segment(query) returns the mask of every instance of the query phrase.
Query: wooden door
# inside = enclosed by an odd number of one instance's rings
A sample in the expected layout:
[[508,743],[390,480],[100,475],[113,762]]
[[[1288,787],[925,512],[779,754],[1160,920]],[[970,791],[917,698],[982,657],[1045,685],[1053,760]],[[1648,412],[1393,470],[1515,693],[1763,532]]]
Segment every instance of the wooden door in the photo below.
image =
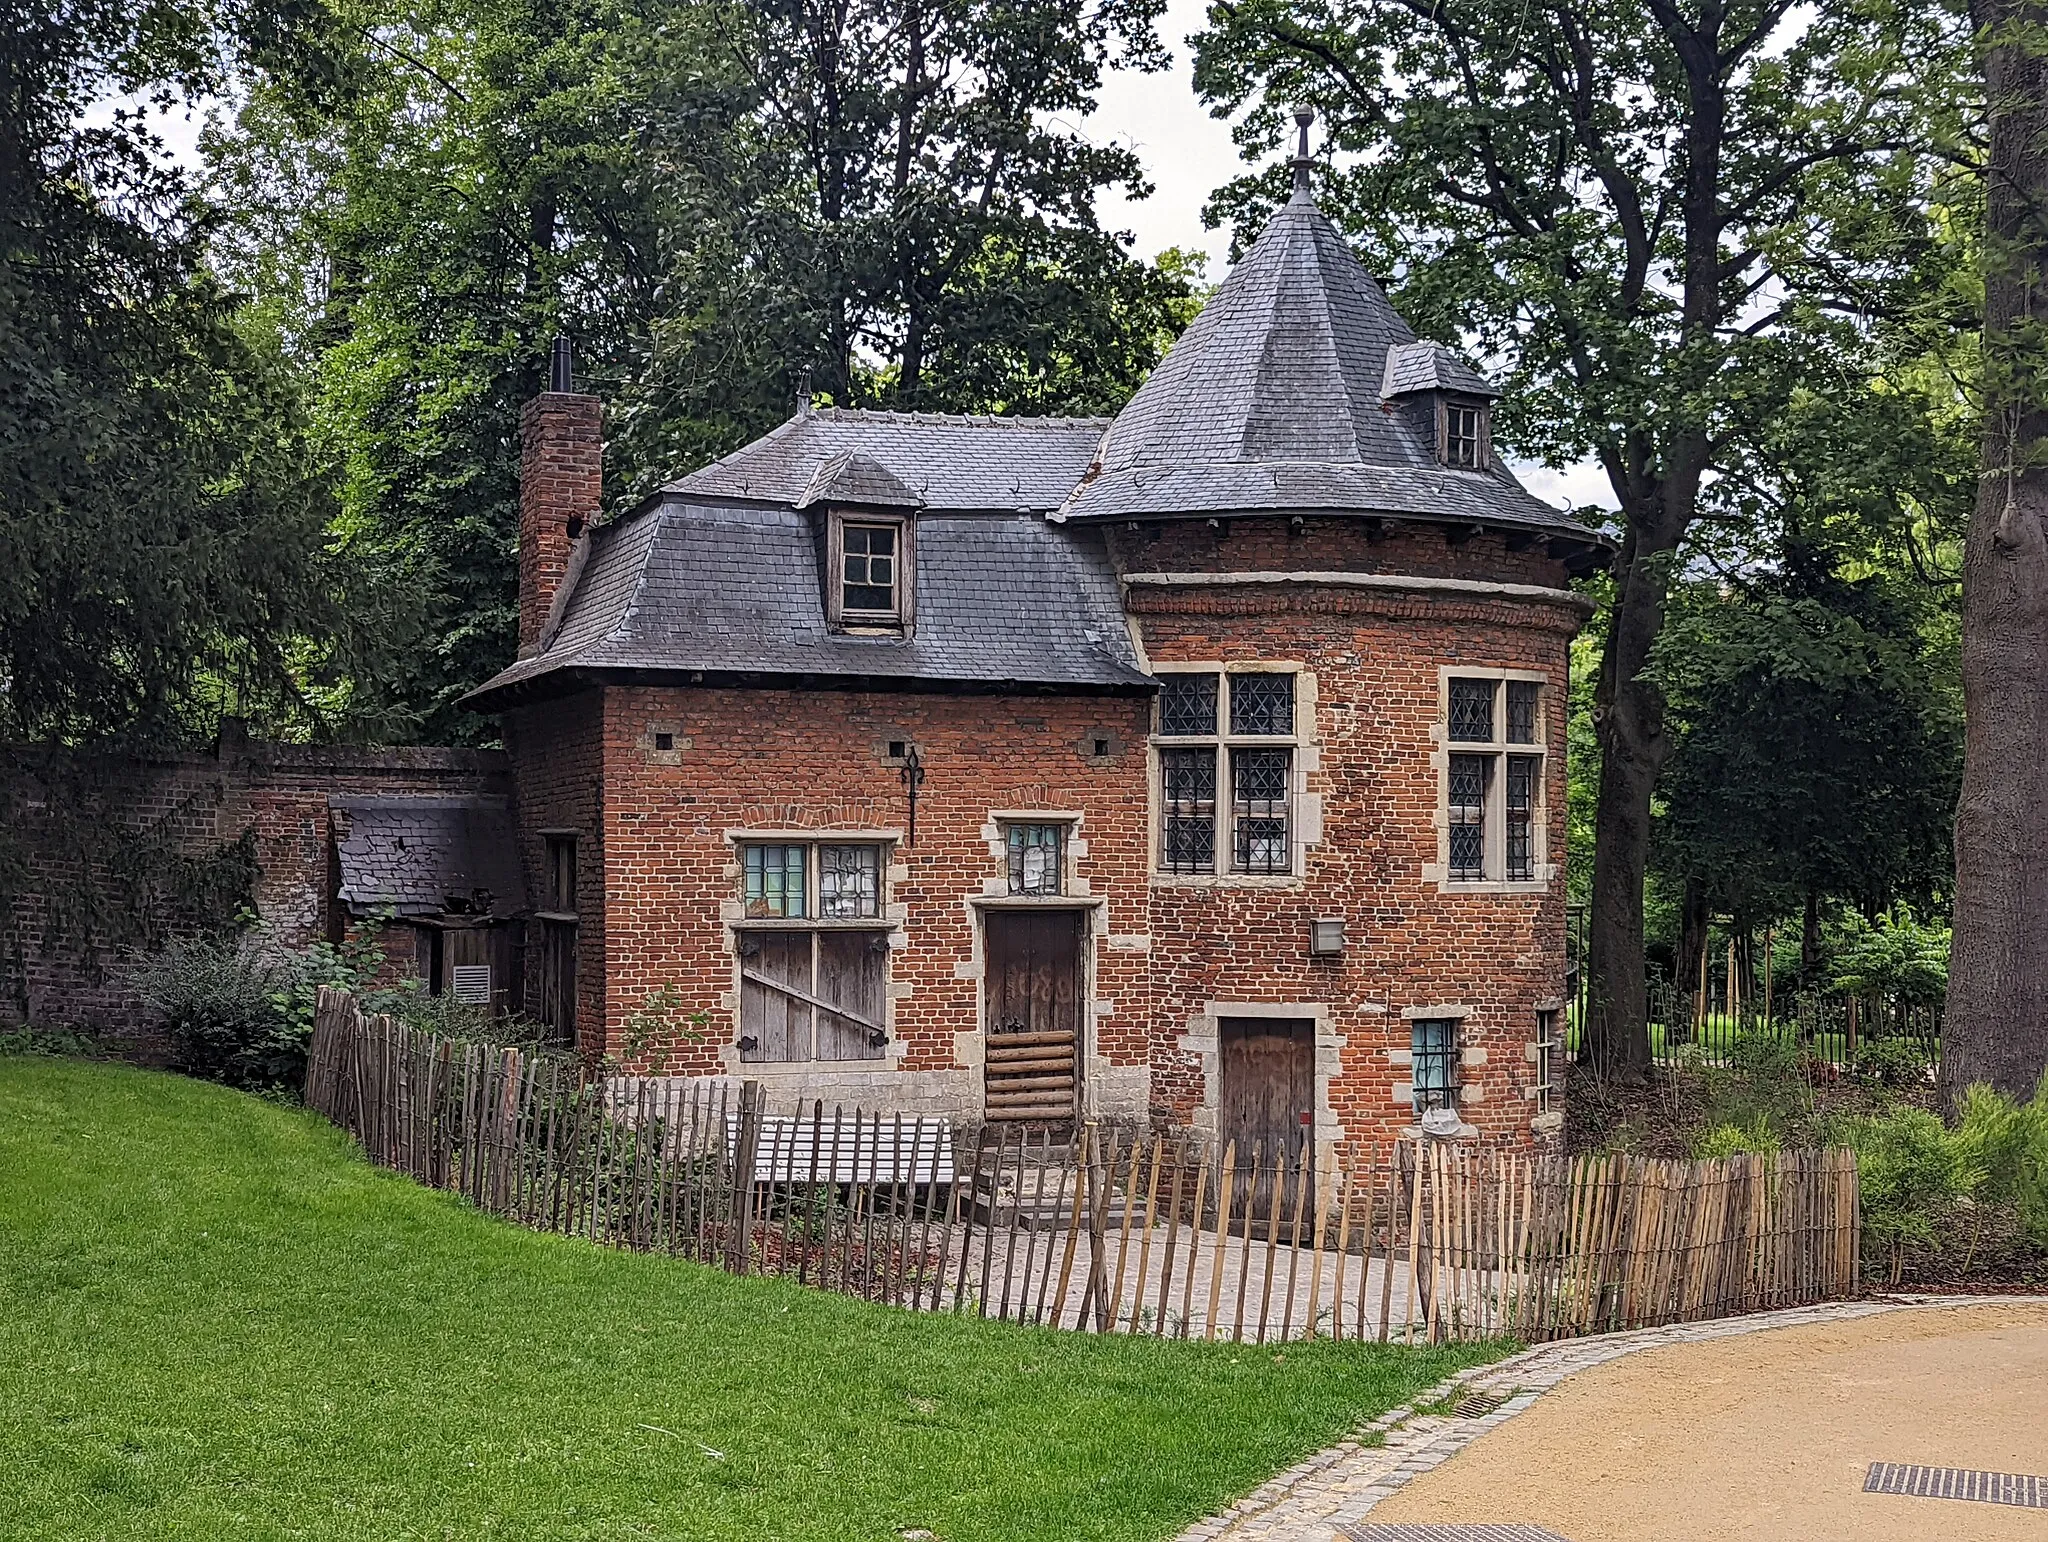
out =
[[553,1030],[551,1037],[555,1042],[573,1044],[576,1037],[576,970],[578,929],[576,922],[544,918],[541,923],[542,930],[537,987],[537,1018]]
[[[1283,1226],[1294,1216],[1302,1154],[1308,1152],[1307,1176],[1312,1197],[1314,1177],[1314,1043],[1312,1019],[1222,1018],[1219,1023],[1221,1070],[1219,1105],[1219,1150],[1236,1143],[1236,1164],[1241,1172],[1251,1168],[1257,1153],[1258,1178],[1238,1182],[1253,1181],[1254,1212],[1262,1231],[1273,1201],[1273,1172],[1284,1167],[1287,1181],[1280,1200]],[[1305,1211],[1304,1228],[1312,1225]]]
[[989,1120],[1067,1121],[1073,1117],[1079,1082],[1078,1064],[1084,986],[1081,947],[1086,915],[1076,910],[990,910],[985,916],[986,1110]]

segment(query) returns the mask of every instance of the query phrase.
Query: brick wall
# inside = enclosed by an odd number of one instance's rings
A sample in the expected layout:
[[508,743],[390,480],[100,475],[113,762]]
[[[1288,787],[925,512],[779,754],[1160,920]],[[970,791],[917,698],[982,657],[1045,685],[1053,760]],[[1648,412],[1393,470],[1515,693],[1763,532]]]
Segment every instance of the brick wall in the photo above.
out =
[[[1102,1116],[1169,1127],[1215,1127],[1221,1017],[1309,1016],[1316,1027],[1319,1137],[1375,1147],[1411,1125],[1408,1012],[1440,1007],[1462,1013],[1464,1116],[1486,1137],[1530,1140],[1536,1005],[1563,994],[1566,646],[1588,607],[1560,592],[1566,575],[1539,543],[1410,527],[1371,532],[1358,523],[1239,520],[1224,534],[1199,522],[1114,534],[1112,551],[1127,575],[1215,575],[1221,582],[1131,582],[1126,601],[1153,664],[1286,664],[1301,670],[1296,814],[1305,844],[1296,876],[1249,879],[1153,875],[1150,703],[1125,699],[614,687],[509,715],[529,864],[538,864],[542,826],[576,829],[585,839],[581,1020],[587,1049],[602,1047],[639,1073],[764,1079],[777,1095],[974,1116],[981,1096],[982,905],[1002,892],[1002,862],[990,848],[996,814],[1036,810],[1079,815],[1074,898],[1089,906],[1089,1106]],[[729,923],[740,913],[735,833],[837,831],[896,838],[887,887],[892,944],[886,1061],[741,1066],[737,1051],[738,966]],[[1514,671],[1543,678],[1547,876],[1517,890],[1450,891],[1439,881],[1444,670]],[[1450,581],[1416,586],[1232,582],[1242,573],[1333,572]],[[707,1015],[700,1032],[664,1032],[642,1010],[667,987]],[[891,741],[915,742],[925,765],[914,849],[907,844],[908,800]],[[1343,916],[1349,945],[1335,960],[1309,956],[1309,922]]]
[[[1293,880],[1156,880],[1152,895],[1153,1109],[1159,1123],[1201,1127],[1214,1121],[1219,1020],[1239,1005],[1272,1012],[1296,1004],[1316,1022],[1320,1135],[1378,1146],[1414,1122],[1406,1099],[1409,1009],[1462,1007],[1464,1117],[1487,1137],[1528,1138],[1536,1003],[1563,995],[1566,644],[1584,618],[1585,606],[1440,590],[1258,584],[1133,585],[1128,600],[1151,663],[1293,663],[1303,670],[1301,693],[1316,704],[1301,786],[1317,829]],[[1539,672],[1544,678],[1548,881],[1519,893],[1448,892],[1423,871],[1439,861],[1442,672],[1445,668]],[[1564,569],[1541,550],[1488,534],[1448,540],[1440,530],[1410,526],[1375,535],[1355,522],[1244,520],[1222,533],[1196,521],[1115,535],[1112,551],[1126,573],[1360,572],[1562,588]],[[1308,955],[1308,923],[1317,916],[1343,916],[1348,944],[1339,958]]]
[[[599,832],[605,806],[602,695],[594,691],[508,712],[501,721],[515,789],[521,855],[529,896],[539,905],[547,894],[546,854],[549,835],[573,837],[577,852],[577,913],[576,1010],[578,1044],[593,1056],[604,1054],[607,912],[606,903],[606,850]],[[524,997],[531,1012],[539,1002],[542,939],[538,929],[529,926]]]
[[[103,824],[187,857],[203,857],[253,831],[258,911],[289,945],[304,945],[324,935],[329,925],[329,797],[336,794],[460,794],[507,791],[507,764],[497,752],[439,748],[323,747],[252,743],[230,729],[213,752],[134,757],[19,748],[7,750],[0,774],[0,802],[26,855],[26,868],[0,927],[0,1020],[92,1029],[146,1059],[156,1048],[118,965],[138,923],[159,934],[221,919],[180,914],[162,904],[148,917],[134,914],[131,878],[118,870],[118,843],[98,839],[81,846],[76,831]],[[81,896],[98,905],[107,922],[82,929],[72,920]]]
[[[700,1041],[657,1034],[629,1057],[635,1065],[694,1075],[737,1074],[737,966],[727,929],[741,891],[733,831],[845,831],[891,834],[889,1059],[786,1070],[751,1063],[745,1069],[790,1091],[900,1107],[979,1106],[980,943],[974,904],[1002,891],[1004,867],[990,849],[994,814],[1037,810],[1079,814],[1071,865],[1075,902],[1091,911],[1089,972],[1099,1087],[1130,1116],[1142,1116],[1146,1043],[1142,954],[1131,943],[1144,932],[1144,734],[1148,703],[1127,698],[974,697],[631,687],[603,692],[603,851],[609,906],[602,959],[611,1052],[624,1052],[623,1024],[667,985],[710,1016]],[[916,743],[927,775],[919,791],[915,846],[909,844],[908,798],[892,742]],[[1095,740],[1107,740],[1111,754],[1094,756]]]
[[544,629],[556,591],[565,573],[574,539],[600,511],[602,491],[601,401],[593,396],[547,391],[526,403],[521,414],[519,643],[523,652],[536,642]]

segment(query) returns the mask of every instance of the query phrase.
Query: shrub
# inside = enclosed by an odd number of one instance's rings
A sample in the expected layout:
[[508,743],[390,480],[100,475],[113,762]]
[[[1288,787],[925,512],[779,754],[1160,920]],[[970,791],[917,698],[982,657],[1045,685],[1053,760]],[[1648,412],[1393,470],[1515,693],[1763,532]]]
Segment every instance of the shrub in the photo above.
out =
[[2025,1237],[2037,1248],[2048,1249],[2048,1073],[2044,1075],[2031,1101],[2023,1104],[1980,1083],[1966,1089],[1956,1138],[1982,1176],[1978,1191],[1985,1203],[2010,1205],[2016,1211]]
[[1854,1069],[1857,1076],[1870,1085],[1894,1090],[1926,1085],[1932,1063],[1919,1042],[1908,1037],[1863,1039],[1856,1047]]
[[302,1087],[318,992],[324,986],[352,991],[366,1013],[389,1015],[453,1038],[517,1042],[535,1037],[518,1019],[493,1019],[488,1008],[429,993],[416,977],[377,985],[385,963],[384,949],[374,938],[334,945],[322,942],[300,950],[287,949],[260,927],[229,940],[181,939],[135,962],[130,974],[146,1004],[159,1014],[171,1046],[173,1067],[187,1074],[249,1090],[296,1091]]
[[1706,1130],[1694,1141],[1692,1155],[1699,1160],[1716,1160],[1743,1154],[1775,1155],[1782,1147],[1781,1139],[1766,1117],[1759,1115],[1747,1126],[1724,1122]]
[[1879,996],[1914,1004],[1938,1005],[1945,999],[1951,938],[1948,928],[1918,925],[1908,914],[1883,915],[1873,928],[1853,916],[1831,963],[1833,989],[1856,996]]
[[1833,1141],[1851,1147],[1857,1154],[1860,1172],[1863,1225],[1867,1243],[1888,1255],[1892,1283],[1899,1280],[1908,1243],[1936,1246],[1939,1222],[1978,1191],[1985,1169],[1967,1141],[1926,1110],[1907,1107],[1886,1113],[1848,1117],[1833,1122]]
[[104,1052],[98,1041],[89,1034],[62,1028],[49,1028],[25,1024],[20,1026],[0,1028],[0,1055],[40,1056],[103,1059]]

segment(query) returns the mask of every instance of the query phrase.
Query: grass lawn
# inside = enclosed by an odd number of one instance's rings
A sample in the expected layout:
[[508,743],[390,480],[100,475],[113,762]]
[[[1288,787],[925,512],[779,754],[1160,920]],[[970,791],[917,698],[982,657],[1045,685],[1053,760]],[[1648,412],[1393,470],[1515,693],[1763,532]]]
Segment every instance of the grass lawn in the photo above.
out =
[[84,1062],[0,1056],[0,1538],[470,1538],[893,1539],[918,1527],[950,1542],[1165,1538],[1273,1472],[1490,1350],[1407,1351],[1345,1344],[1266,1349],[1090,1336],[899,1312],[788,1286],[529,1233],[365,1165],[317,1118],[183,1079]]

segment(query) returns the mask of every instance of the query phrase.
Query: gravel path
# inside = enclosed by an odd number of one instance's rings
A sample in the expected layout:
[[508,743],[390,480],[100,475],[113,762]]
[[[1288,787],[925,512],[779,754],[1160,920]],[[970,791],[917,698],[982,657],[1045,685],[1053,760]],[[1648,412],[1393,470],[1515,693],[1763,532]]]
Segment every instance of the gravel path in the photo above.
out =
[[[1521,1523],[1542,1526],[1573,1542],[1717,1542],[1724,1538],[1875,1542],[1988,1542],[2048,1536],[2044,1512],[1989,1504],[1862,1494],[1864,1468],[1878,1460],[2048,1474],[2048,1297],[1958,1298],[1891,1297],[1552,1343],[1466,1373],[1271,1481],[1231,1510],[1187,1530],[1180,1542],[1340,1542],[1355,1523]],[[1470,1397],[1500,1406],[1461,1416],[1447,1406]]]

